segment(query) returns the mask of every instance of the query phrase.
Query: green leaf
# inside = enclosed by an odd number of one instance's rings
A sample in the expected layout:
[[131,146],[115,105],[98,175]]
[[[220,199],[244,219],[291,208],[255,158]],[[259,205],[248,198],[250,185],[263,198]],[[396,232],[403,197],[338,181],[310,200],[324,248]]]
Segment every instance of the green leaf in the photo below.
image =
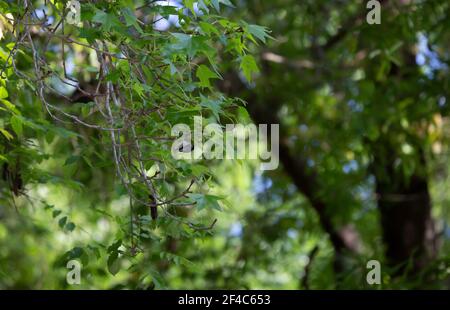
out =
[[143,34],[143,31],[139,24],[138,25],[137,19],[133,12],[132,12],[130,8],[125,8],[123,11],[123,15],[125,19],[125,22],[127,26],[132,26],[141,34]]
[[246,108],[245,108],[241,106],[238,107],[238,112],[241,117],[245,119],[243,120],[249,120],[250,118],[250,116]]
[[65,224],[65,228],[69,231],[73,231],[74,230],[76,226],[73,222],[69,222],[69,224],[68,222],[66,226]]
[[211,2],[217,12],[220,12],[220,3],[224,4],[225,5],[230,7],[234,7],[230,0],[211,0]]
[[8,97],[8,93],[5,87],[0,87],[0,99],[4,99]]
[[95,40],[96,38],[100,36],[100,31],[99,29],[85,28],[81,28],[79,31],[79,37],[81,38],[85,38],[88,42],[92,44]]
[[5,105],[6,108],[15,114],[21,115],[19,114],[21,114],[19,110],[15,107],[16,106],[7,100],[3,99],[2,99],[0,100],[3,105]]
[[185,6],[191,11],[194,16],[196,16],[196,13],[194,7],[195,0],[184,0]]
[[191,47],[192,43],[192,36],[190,35],[185,34],[181,33],[172,33],[172,36],[176,38],[176,41],[173,45],[172,43],[172,48],[176,49],[177,50],[185,49],[187,50]]
[[78,161],[80,158],[79,156],[71,155],[73,156],[69,156],[66,160],[64,164],[64,166],[70,165]]
[[223,199],[220,197],[212,195],[207,195],[194,193],[192,194],[188,194],[188,197],[192,199],[196,204],[196,207],[199,211],[208,207],[215,209],[219,211],[223,211],[218,202],[218,201]]
[[2,128],[0,128],[0,132],[5,136],[7,140],[9,140],[13,139],[13,136],[6,130]]
[[198,54],[196,53],[201,53],[205,55],[211,60],[216,51],[211,45],[208,40],[208,38],[202,35],[198,35],[194,36],[181,33],[172,33],[172,36],[176,39],[175,42],[170,45],[170,49],[177,51],[181,51],[187,54],[191,59]]
[[108,253],[117,252],[119,248],[122,244],[122,240],[120,239],[117,240],[117,241],[108,247],[107,251]]
[[13,115],[10,120],[10,121],[12,128],[17,135],[20,136],[22,135],[23,131],[23,124],[22,119],[15,115]]
[[264,43],[266,43],[266,38],[271,38],[268,34],[269,30],[265,27],[257,25],[250,24],[246,26],[248,32],[253,36],[254,36],[260,40]]
[[219,121],[219,113],[220,113],[222,109],[221,107],[222,101],[220,100],[216,100],[205,97],[202,95],[200,96],[201,100],[201,105],[206,108],[210,110],[213,114],[216,120]]
[[152,278],[152,281],[155,286],[155,288],[160,289],[164,288],[164,280],[163,278],[158,271],[155,270],[150,268],[149,271],[148,275]]
[[190,167],[194,176],[199,177],[204,174],[208,173],[210,170],[209,168],[205,166],[200,164],[195,164],[197,165],[193,165]]
[[88,244],[88,249],[93,253],[94,253],[95,256],[98,260],[101,256],[101,254],[99,248],[95,246],[89,245]]
[[65,216],[61,218],[58,222],[58,224],[60,228],[64,228],[65,225],[67,221],[67,216]]
[[114,27],[120,26],[120,22],[118,18],[115,15],[106,13],[102,11],[98,10],[94,16],[92,21],[102,24],[102,29],[105,31],[109,31]]
[[82,156],[82,157],[86,163],[87,165],[88,163],[89,167],[94,168],[94,167],[92,163],[88,157],[86,156]]
[[252,80],[252,74],[255,73],[259,72],[259,70],[254,58],[250,55],[246,55],[242,58],[241,62],[240,67],[243,72],[244,75],[247,80],[250,81]]
[[45,205],[44,209],[47,210],[55,208],[54,207],[54,205],[52,205],[45,203]]
[[200,22],[199,25],[204,34],[210,35],[212,33],[217,34],[215,35],[220,35],[220,33],[218,29],[211,24],[209,23],[204,22]]
[[74,248],[67,252],[66,254],[68,259],[76,259],[81,257],[84,253],[84,252],[83,248],[79,247],[74,247]]
[[60,213],[61,215],[61,210],[54,210],[52,213],[53,218],[56,218]]
[[196,73],[196,77],[200,79],[199,85],[202,87],[207,87],[207,88],[211,87],[210,81],[208,80],[213,79],[220,79],[220,78],[216,73],[212,71],[205,65],[200,65],[197,70]]
[[163,252],[161,256],[163,258],[174,263],[175,265],[179,266],[194,267],[195,265],[193,262],[181,256],[173,254],[174,253]]
[[118,257],[118,253],[116,250],[109,255],[107,262],[108,271],[114,276],[119,272],[120,268],[120,261]]

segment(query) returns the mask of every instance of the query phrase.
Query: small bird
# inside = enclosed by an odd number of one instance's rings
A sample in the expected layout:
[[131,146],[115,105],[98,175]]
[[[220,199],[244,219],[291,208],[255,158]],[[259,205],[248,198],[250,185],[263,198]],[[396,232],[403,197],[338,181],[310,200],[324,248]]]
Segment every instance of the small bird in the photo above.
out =
[[151,218],[154,220],[156,220],[158,216],[158,212],[156,204],[156,201],[153,195],[151,194],[149,194],[150,203],[154,206],[150,206],[150,210]]

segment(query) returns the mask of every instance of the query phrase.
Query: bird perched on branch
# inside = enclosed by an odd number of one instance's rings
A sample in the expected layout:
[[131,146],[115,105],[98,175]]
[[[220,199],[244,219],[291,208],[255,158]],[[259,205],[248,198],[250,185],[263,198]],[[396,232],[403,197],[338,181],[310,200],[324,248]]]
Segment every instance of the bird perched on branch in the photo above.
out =
[[150,206],[150,210],[151,218],[154,220],[156,220],[158,216],[158,209],[157,211],[156,201],[153,195],[151,194],[149,194],[150,204],[153,206]]

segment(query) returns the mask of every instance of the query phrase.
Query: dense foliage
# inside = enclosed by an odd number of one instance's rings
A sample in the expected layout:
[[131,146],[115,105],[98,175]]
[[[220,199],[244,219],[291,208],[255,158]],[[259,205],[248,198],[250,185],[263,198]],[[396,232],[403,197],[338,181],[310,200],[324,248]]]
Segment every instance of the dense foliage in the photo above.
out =
[[[281,288],[293,289],[368,288],[449,288],[450,262],[448,149],[450,4],[439,0],[382,1],[381,25],[366,24],[366,1],[225,0],[141,1],[121,0],[87,1],[45,0],[12,0],[0,2],[0,166],[0,288],[117,288],[140,289],[165,288]],[[238,123],[280,124],[280,167],[273,171],[260,171],[256,160],[177,160],[171,155],[173,125],[184,123],[192,127],[195,116],[201,116],[204,125]],[[382,283],[371,287],[366,281],[366,262],[374,258],[382,263]],[[82,262],[81,285],[69,285],[66,280],[67,262],[74,259]]]

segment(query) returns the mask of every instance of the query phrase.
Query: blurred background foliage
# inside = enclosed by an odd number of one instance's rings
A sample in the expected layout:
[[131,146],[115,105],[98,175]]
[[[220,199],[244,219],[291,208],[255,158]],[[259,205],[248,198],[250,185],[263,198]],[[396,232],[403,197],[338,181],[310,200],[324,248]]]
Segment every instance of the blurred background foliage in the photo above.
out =
[[[435,0],[403,0],[381,1],[381,25],[368,25],[365,21],[367,1],[277,0],[233,0],[233,8],[228,1],[203,1],[211,5],[208,14],[217,14],[212,5],[220,3],[220,14],[235,22],[261,25],[270,30],[270,39],[263,28],[253,29],[253,34],[264,42],[249,42],[246,46],[258,65],[250,82],[231,56],[219,53],[217,65],[223,77],[213,86],[227,97],[238,97],[247,102],[246,109],[234,109],[229,114],[239,123],[280,123],[280,167],[273,171],[259,171],[257,162],[249,160],[204,161],[201,165],[180,164],[177,169],[206,169],[202,191],[226,200],[207,202],[207,208],[173,207],[171,213],[208,225],[218,219],[211,229],[193,229],[161,214],[157,220],[152,220],[146,207],[137,205],[140,251],[135,255],[129,251],[129,197],[116,176],[110,145],[92,129],[77,125],[63,125],[52,120],[42,108],[39,98],[19,78],[3,85],[10,95],[9,99],[26,117],[45,127],[45,135],[29,124],[22,127],[26,141],[17,146],[2,135],[2,160],[11,153],[11,143],[15,154],[20,155],[26,195],[16,196],[6,180],[0,181],[0,288],[50,289],[111,288],[140,289],[354,289],[429,288],[448,289],[450,285],[449,140],[449,99],[450,23],[448,2]],[[182,9],[199,1],[158,1],[182,8],[180,15],[163,14],[154,25],[160,31],[177,31],[177,17],[194,15],[195,10]],[[380,260],[382,267],[382,284],[371,286],[366,283],[366,262],[372,259]],[[68,285],[66,281],[68,259],[77,259],[83,263],[80,285]],[[80,63],[91,62],[88,49],[77,46],[73,71],[86,74]],[[32,69],[30,56],[22,53],[17,63],[26,71]],[[3,106],[0,119],[5,130],[14,126]],[[5,55],[8,21],[3,18],[0,22],[5,38],[0,43]],[[181,191],[185,183],[174,175],[171,184]],[[229,119],[222,113],[218,121],[224,125]],[[136,8],[149,1],[135,1]]]

